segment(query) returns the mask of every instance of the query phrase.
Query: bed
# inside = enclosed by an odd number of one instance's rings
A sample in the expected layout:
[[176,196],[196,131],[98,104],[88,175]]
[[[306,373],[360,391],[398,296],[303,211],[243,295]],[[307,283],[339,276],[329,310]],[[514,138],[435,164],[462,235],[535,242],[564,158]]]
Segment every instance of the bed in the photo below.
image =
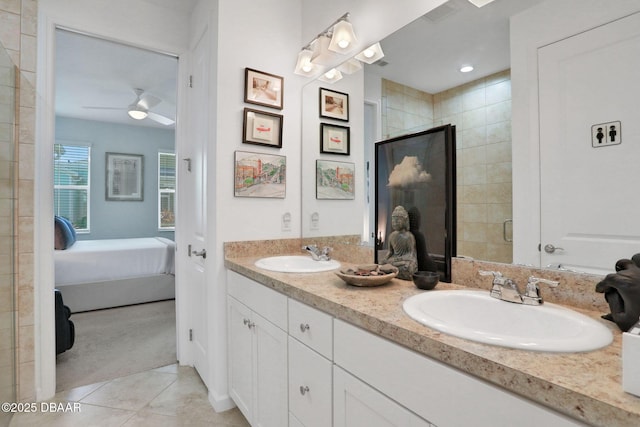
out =
[[55,268],[55,286],[61,293],[65,304],[74,312],[94,310],[175,298],[174,261],[175,243],[168,239],[160,237],[146,238],[114,239],[76,241],[73,245],[63,250],[54,250]]

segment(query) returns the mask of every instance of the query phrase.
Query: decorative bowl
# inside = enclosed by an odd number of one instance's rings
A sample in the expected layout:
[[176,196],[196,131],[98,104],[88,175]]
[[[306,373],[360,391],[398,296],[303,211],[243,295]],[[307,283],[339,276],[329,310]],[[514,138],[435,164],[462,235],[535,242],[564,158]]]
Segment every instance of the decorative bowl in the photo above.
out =
[[392,267],[393,271],[386,273],[381,271],[376,275],[364,275],[358,274],[352,269],[342,270],[334,272],[334,273],[349,285],[364,287],[380,286],[389,282],[398,275],[398,268]]
[[418,271],[413,274],[413,282],[419,289],[428,290],[434,289],[439,281],[439,275],[437,272],[425,271]]

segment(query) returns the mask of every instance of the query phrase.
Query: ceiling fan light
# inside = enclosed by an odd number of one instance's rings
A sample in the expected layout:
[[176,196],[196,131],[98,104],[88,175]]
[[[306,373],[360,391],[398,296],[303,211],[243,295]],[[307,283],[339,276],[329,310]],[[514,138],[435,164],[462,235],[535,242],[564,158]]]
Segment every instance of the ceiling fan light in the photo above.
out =
[[142,109],[138,107],[133,107],[128,110],[128,115],[133,119],[137,120],[141,120],[145,119],[148,115],[148,113]]
[[474,67],[470,65],[464,65],[466,66],[462,66],[459,71],[463,73],[467,73],[473,71]]
[[331,41],[328,48],[332,51],[340,53],[345,53],[349,51],[357,41],[352,24],[345,19],[343,19],[334,25]]
[[354,57],[358,60],[368,64],[372,64],[385,56],[384,55],[380,43],[375,43],[375,44],[363,50],[363,51]]

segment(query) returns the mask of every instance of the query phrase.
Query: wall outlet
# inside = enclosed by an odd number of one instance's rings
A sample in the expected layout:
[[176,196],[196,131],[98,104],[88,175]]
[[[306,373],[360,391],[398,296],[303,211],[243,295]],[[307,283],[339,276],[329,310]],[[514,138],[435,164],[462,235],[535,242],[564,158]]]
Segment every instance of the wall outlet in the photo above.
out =
[[621,144],[621,121],[614,121],[605,123],[593,125],[591,128],[592,142],[592,147],[596,148],[606,146],[617,145]]
[[291,213],[287,212],[282,215],[282,223],[281,225],[282,231],[291,231],[291,223],[292,219],[291,217]]

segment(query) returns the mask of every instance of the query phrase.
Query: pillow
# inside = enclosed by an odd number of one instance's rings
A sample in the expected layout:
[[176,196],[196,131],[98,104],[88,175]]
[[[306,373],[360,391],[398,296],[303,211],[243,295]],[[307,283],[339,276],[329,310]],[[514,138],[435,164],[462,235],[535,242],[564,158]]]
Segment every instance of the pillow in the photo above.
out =
[[59,250],[64,250],[70,247],[75,243],[76,239],[76,233],[74,228],[70,221],[65,218],[59,216],[55,216],[54,219],[55,224],[55,228],[54,249]]

